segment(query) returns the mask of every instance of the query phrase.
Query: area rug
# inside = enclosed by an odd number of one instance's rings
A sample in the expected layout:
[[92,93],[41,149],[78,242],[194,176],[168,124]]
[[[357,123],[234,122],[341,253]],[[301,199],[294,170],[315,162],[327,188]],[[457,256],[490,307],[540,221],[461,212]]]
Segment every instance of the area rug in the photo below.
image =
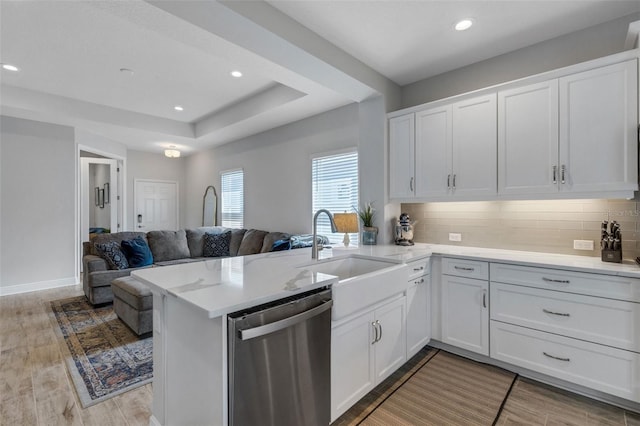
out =
[[65,343],[64,350],[67,365],[81,403],[85,408],[150,382],[153,374],[152,353],[152,337],[140,339],[122,322],[116,316],[111,305],[95,308],[88,303],[84,296],[51,301],[51,307]]

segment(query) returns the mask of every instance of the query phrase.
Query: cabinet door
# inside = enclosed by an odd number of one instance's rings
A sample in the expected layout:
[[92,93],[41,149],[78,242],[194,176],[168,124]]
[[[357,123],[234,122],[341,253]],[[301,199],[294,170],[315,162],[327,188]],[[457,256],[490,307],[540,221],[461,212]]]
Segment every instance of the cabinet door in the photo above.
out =
[[427,275],[415,279],[409,282],[409,287],[407,291],[407,359],[413,356],[429,342],[431,330],[431,315],[430,302],[431,288],[430,277]]
[[505,91],[498,92],[498,194],[557,193],[558,186],[558,80],[553,80]]
[[453,195],[462,198],[473,196],[494,196],[497,192],[497,131],[496,127],[497,117],[496,94],[490,94],[453,104],[452,153],[453,174],[451,182]]
[[561,78],[559,82],[560,96],[560,173],[562,178],[564,167],[564,181],[560,185],[560,191],[582,192],[616,190],[637,190],[637,103],[638,89],[637,61],[633,60]]
[[376,383],[379,383],[405,363],[406,359],[406,298],[403,297],[379,308],[375,312],[375,317],[378,329],[378,340],[373,346],[375,353],[375,367]]
[[415,132],[414,124],[415,118],[413,113],[402,116],[393,118],[389,120],[389,148],[390,198],[409,198],[414,196],[414,184]]
[[451,105],[427,110],[416,113],[416,132],[415,149],[416,153],[415,166],[415,193],[416,197],[446,196],[451,180],[451,166],[452,162],[451,155]]
[[373,347],[374,336],[372,323],[375,317],[373,312],[369,312],[332,329],[331,350],[331,418],[332,422],[375,386]]
[[484,355],[489,355],[489,335],[488,331],[489,325],[489,306],[488,281],[451,276],[442,275],[441,302],[441,310],[442,342]]

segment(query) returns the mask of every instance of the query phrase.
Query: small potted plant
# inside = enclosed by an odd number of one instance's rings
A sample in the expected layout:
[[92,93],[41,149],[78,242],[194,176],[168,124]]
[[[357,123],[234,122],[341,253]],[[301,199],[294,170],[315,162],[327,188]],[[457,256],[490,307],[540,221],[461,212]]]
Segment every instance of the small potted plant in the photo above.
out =
[[373,225],[375,214],[375,210],[372,206],[371,202],[363,204],[363,207],[356,210],[362,222],[362,241],[363,245],[373,245],[377,244],[377,240],[378,228]]

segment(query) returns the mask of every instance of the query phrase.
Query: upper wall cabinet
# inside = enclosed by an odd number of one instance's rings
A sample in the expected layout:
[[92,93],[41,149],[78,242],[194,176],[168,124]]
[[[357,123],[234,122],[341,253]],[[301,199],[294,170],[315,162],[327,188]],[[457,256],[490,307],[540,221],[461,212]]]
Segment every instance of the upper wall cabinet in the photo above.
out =
[[389,155],[390,163],[390,198],[404,198],[413,197],[415,188],[414,167],[415,148],[414,144],[415,136],[414,124],[415,120],[413,112],[402,116],[390,119],[389,124],[389,130],[390,134],[389,143],[390,151]]
[[596,193],[610,191],[632,191],[637,189],[637,158],[636,131],[637,109],[637,62],[633,60],[604,67],[498,93],[498,191],[500,195],[571,193]]

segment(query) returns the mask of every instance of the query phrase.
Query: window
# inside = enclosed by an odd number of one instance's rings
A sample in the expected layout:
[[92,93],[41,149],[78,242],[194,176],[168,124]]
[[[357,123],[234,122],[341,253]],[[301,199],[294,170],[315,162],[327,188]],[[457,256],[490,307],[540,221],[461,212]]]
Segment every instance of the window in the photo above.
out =
[[[358,154],[356,150],[344,153],[313,158],[312,163],[312,210],[314,215],[320,209],[326,209],[332,213],[340,213],[344,212],[353,213],[358,204]],[[342,243],[344,233],[331,233],[330,223],[326,215],[322,214],[318,217],[318,234],[327,236],[332,243]],[[358,239],[358,234],[349,234],[352,244],[357,245]]]
[[233,228],[243,228],[244,218],[244,196],[243,173],[242,168],[221,173],[221,204],[222,226]]

